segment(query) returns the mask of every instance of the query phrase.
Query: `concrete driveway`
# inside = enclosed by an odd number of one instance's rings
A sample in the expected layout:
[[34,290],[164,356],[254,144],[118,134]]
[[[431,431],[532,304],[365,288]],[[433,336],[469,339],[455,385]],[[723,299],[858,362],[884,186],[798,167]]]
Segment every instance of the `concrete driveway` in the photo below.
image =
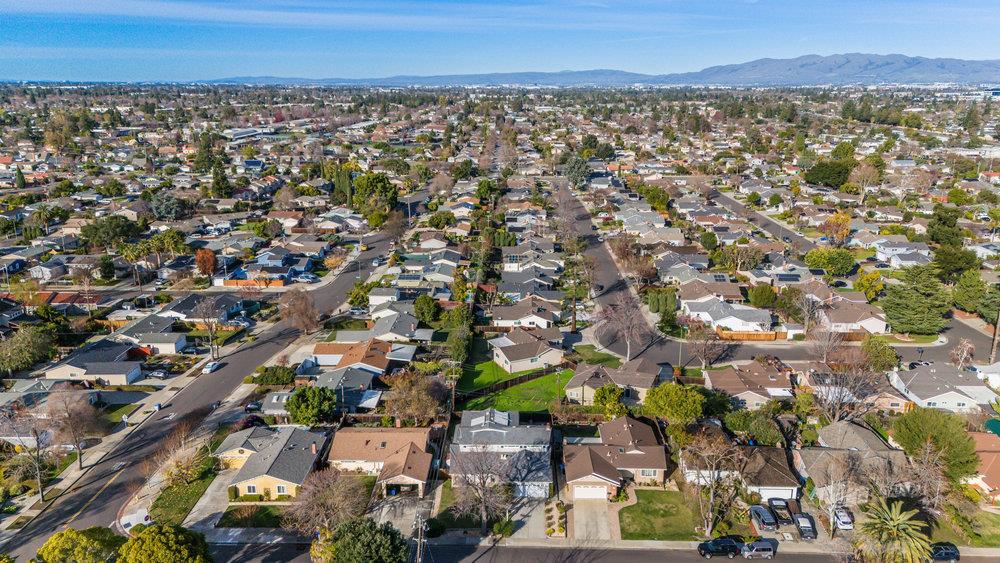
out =
[[545,503],[544,499],[515,499],[515,509],[512,519],[515,523],[515,529],[512,537],[520,539],[544,539],[547,537],[545,533],[546,528],[545,507]]
[[433,496],[429,495],[422,499],[418,498],[415,494],[401,494],[376,501],[369,509],[369,514],[377,523],[389,522],[401,532],[404,536],[409,537],[413,531],[413,525],[418,514],[425,519],[429,517],[433,504]]
[[609,519],[608,502],[603,500],[576,500],[572,506],[572,538],[578,540],[611,540],[609,525]]

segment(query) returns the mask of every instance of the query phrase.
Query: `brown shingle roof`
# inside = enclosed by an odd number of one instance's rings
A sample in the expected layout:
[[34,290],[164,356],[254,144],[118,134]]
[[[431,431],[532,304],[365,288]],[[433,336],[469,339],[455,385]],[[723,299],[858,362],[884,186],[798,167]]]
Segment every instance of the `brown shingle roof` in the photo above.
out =
[[430,428],[344,428],[335,433],[328,460],[335,461],[378,461],[385,462],[391,456],[410,444],[426,447],[430,433]]

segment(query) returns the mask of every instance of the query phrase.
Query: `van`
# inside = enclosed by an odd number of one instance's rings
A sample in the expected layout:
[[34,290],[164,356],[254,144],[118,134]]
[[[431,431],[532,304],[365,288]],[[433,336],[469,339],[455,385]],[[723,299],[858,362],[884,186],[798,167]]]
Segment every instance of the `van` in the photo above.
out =
[[765,531],[776,531],[778,528],[778,523],[776,518],[767,507],[759,505],[753,505],[749,510],[751,519],[758,532]]
[[772,559],[774,555],[774,549],[771,543],[763,541],[757,541],[749,544],[745,544],[742,549],[742,554],[745,559]]

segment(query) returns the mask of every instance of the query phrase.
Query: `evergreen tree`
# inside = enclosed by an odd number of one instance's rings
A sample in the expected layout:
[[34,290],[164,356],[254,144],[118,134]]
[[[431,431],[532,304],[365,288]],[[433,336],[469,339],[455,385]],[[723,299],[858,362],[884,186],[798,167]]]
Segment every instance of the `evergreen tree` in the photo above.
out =
[[922,334],[936,334],[945,326],[944,316],[950,308],[951,301],[948,294],[930,266],[917,266],[904,270],[902,284],[892,285],[886,291],[886,297],[881,303],[889,324],[896,332]]

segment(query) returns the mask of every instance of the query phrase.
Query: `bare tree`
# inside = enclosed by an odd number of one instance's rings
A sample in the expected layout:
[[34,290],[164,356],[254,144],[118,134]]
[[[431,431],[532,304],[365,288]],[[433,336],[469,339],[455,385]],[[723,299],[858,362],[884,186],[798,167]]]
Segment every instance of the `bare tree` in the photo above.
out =
[[451,461],[453,481],[457,486],[457,500],[454,508],[458,514],[477,517],[480,521],[482,534],[487,534],[487,522],[492,518],[508,514],[510,507],[510,494],[507,486],[509,470],[509,464],[499,453],[480,450],[452,453]]
[[960,371],[972,362],[975,352],[975,345],[968,339],[963,338],[959,342],[950,352],[950,358],[952,362]]
[[286,522],[293,528],[305,534],[312,534],[319,531],[328,531],[335,528],[341,523],[358,517],[363,514],[369,500],[362,482],[353,476],[343,475],[335,467],[315,472],[308,476],[295,497],[295,501],[287,509],[285,513]]
[[881,373],[872,370],[862,356],[858,356],[849,360],[842,362],[825,374],[817,374],[813,387],[816,406],[830,422],[860,418],[875,407],[870,398],[877,390],[882,377]]
[[803,318],[804,332],[807,336],[810,331],[812,321],[814,321],[822,307],[822,303],[816,300],[803,291],[799,291],[795,300],[795,305],[800,311]]
[[407,227],[407,223],[403,213],[398,210],[391,212],[382,227],[384,233],[389,240],[399,244],[406,232]]
[[92,288],[94,280],[94,273],[96,269],[96,265],[92,264],[83,264],[73,269],[73,279],[75,284],[81,287],[81,294],[87,302],[87,308],[92,311],[92,306],[90,302]]
[[290,186],[285,186],[280,189],[274,194],[273,199],[274,205],[279,209],[291,209],[294,205],[294,200],[296,197],[296,192],[294,187]]
[[316,330],[319,326],[319,322],[318,315],[312,295],[308,292],[296,288],[284,293],[280,298],[279,303],[282,313],[283,318],[287,318],[294,327],[306,333],[310,333]]
[[211,358],[215,360],[219,358],[219,348],[216,341],[222,322],[221,318],[222,314],[222,309],[218,297],[212,296],[207,296],[194,307],[192,317],[197,320],[197,323],[203,327],[207,333]]
[[855,493],[863,484],[864,469],[860,455],[855,451],[848,451],[843,455],[832,458],[821,471],[819,476],[825,484],[823,490],[828,519],[831,524],[831,538],[835,533],[837,526],[833,525],[835,521],[835,512],[837,508],[844,506],[852,500]]
[[935,513],[939,512],[946,499],[949,489],[949,483],[944,474],[946,466],[939,449],[929,441],[912,455],[912,461],[906,474],[906,480],[913,490],[920,495],[920,502],[925,508]]
[[606,324],[621,338],[625,340],[626,346],[626,361],[630,361],[631,357],[632,343],[640,341],[647,331],[648,327],[642,314],[641,307],[637,299],[627,290],[622,290],[616,295],[615,302],[602,308],[600,315],[601,322]]
[[46,412],[56,431],[56,439],[62,443],[69,443],[76,450],[78,467],[83,470],[83,443],[86,437],[97,435],[103,435],[107,429],[107,423],[99,410],[92,405],[86,392],[76,392],[69,390],[60,390],[50,394],[46,402]]
[[454,180],[448,175],[443,172],[439,173],[432,179],[430,189],[432,196],[445,197],[445,198],[449,197],[454,186]]
[[843,338],[841,334],[833,331],[824,329],[825,330],[816,331],[812,334],[811,343],[811,350],[813,355],[819,360],[824,363],[828,362],[832,356],[836,354],[843,346]]
[[[564,279],[572,289],[571,296],[571,313],[572,317],[571,332],[575,333],[577,329],[577,304],[581,296],[581,290],[585,294],[589,294],[594,278],[594,259],[584,254],[586,243],[581,237],[569,236],[563,240],[562,245],[565,261],[565,268],[563,274]],[[562,232],[567,233],[572,231],[564,230]]]
[[717,360],[723,353],[726,349],[726,344],[721,340],[716,332],[703,322],[696,320],[692,320],[689,324],[689,328],[686,340],[690,351],[701,363],[702,370],[706,368]]
[[705,537],[711,537],[714,529],[724,518],[738,495],[738,487],[736,481],[737,471],[743,463],[743,450],[734,447],[722,434],[702,432],[695,435],[682,452],[684,468],[688,471],[695,473],[695,478],[689,479],[700,517],[702,530]]
[[44,489],[48,467],[48,463],[52,456],[51,447],[52,440],[51,421],[35,416],[22,407],[13,409],[0,409],[0,429],[8,441],[23,452],[15,456],[16,462],[4,469],[8,475],[20,479],[30,476],[35,479],[41,501],[45,501]]

